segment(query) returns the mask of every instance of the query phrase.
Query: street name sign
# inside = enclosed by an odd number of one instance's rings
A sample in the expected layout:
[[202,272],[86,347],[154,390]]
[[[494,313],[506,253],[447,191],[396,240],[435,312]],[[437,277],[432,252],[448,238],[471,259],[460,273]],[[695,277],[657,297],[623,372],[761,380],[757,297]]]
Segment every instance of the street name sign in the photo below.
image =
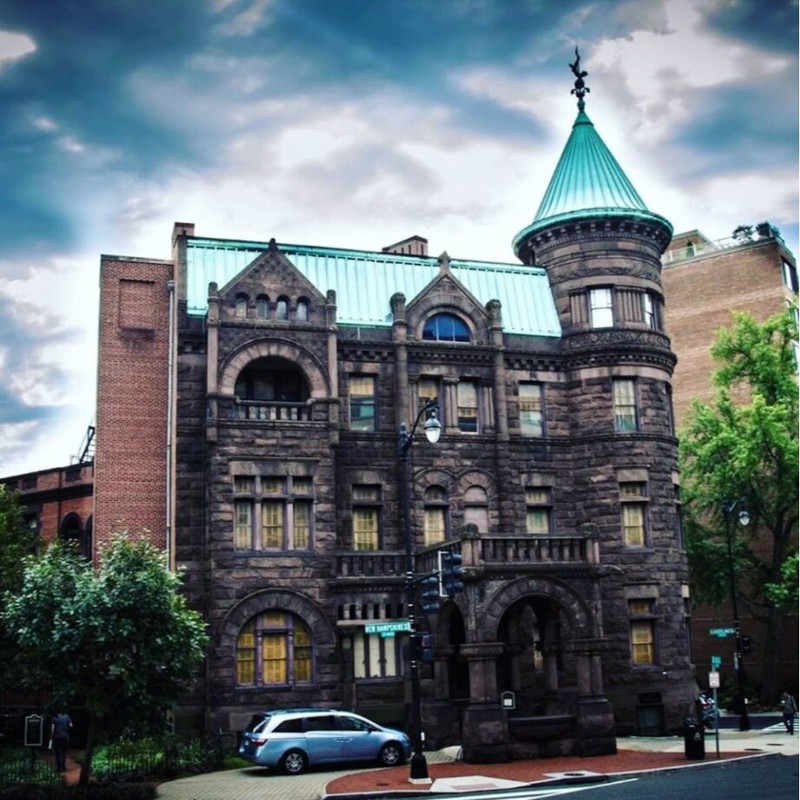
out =
[[716,628],[709,628],[708,630],[710,635],[717,637],[722,638],[735,634],[735,628],[731,627],[718,627]]
[[397,632],[406,632],[411,630],[409,620],[400,621],[380,623],[366,625],[364,629],[366,634],[372,634],[377,633],[384,637],[392,637]]

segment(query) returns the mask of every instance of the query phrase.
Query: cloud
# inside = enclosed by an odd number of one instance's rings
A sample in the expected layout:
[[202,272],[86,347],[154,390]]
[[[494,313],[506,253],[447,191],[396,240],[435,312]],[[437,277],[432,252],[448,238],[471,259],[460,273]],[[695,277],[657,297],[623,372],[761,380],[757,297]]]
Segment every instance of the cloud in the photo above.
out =
[[14,62],[37,50],[34,42],[29,36],[4,30],[0,30],[0,70]]

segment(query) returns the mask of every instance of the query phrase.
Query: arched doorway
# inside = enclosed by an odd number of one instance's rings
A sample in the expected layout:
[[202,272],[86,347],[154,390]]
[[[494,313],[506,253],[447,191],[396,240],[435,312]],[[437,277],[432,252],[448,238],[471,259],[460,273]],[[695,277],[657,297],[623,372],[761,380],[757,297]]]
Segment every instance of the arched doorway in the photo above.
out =
[[515,696],[517,713],[534,716],[566,713],[573,709],[577,694],[575,660],[565,652],[565,644],[573,640],[575,635],[572,622],[562,606],[551,598],[533,595],[521,598],[510,606],[500,621],[498,638],[504,643],[504,655],[497,662],[498,691],[512,691]]

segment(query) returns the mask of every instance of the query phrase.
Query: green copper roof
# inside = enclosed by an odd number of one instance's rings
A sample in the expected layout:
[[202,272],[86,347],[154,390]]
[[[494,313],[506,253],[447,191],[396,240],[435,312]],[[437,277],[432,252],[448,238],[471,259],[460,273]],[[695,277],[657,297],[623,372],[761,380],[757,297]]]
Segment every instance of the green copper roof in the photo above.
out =
[[647,211],[647,207],[597,132],[585,111],[580,110],[544,197],[534,218],[534,222],[568,213],[591,209],[619,208]]
[[[336,291],[338,321],[340,325],[389,327],[391,323],[390,297],[397,292],[402,292],[410,303],[440,272],[438,258],[410,256],[384,252],[340,249],[278,243],[278,248],[323,295],[329,290]],[[492,262],[451,259],[449,265],[453,276],[483,305],[495,299],[500,301],[504,332],[559,338],[561,330],[545,270],[539,267]],[[187,242],[187,311],[197,316],[206,312],[209,283],[213,281],[222,287],[231,281],[268,247],[268,243],[188,237]]]
[[579,103],[579,111],[571,132],[543,198],[532,223],[518,233],[513,242],[514,251],[519,254],[523,242],[532,234],[555,223],[591,218],[625,217],[659,222],[672,230],[669,221],[649,210],[600,136],[585,111],[582,99]]

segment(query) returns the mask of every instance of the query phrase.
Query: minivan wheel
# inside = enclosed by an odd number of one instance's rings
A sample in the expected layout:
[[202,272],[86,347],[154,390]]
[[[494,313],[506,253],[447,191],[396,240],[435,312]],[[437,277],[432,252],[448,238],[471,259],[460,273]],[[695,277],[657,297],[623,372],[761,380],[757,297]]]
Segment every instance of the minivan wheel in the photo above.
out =
[[299,774],[305,770],[307,766],[307,757],[302,751],[295,749],[286,752],[281,758],[280,765],[284,772],[295,775]]
[[404,759],[403,752],[399,744],[391,742],[384,745],[379,752],[378,759],[379,763],[385,766],[395,766],[401,764]]

